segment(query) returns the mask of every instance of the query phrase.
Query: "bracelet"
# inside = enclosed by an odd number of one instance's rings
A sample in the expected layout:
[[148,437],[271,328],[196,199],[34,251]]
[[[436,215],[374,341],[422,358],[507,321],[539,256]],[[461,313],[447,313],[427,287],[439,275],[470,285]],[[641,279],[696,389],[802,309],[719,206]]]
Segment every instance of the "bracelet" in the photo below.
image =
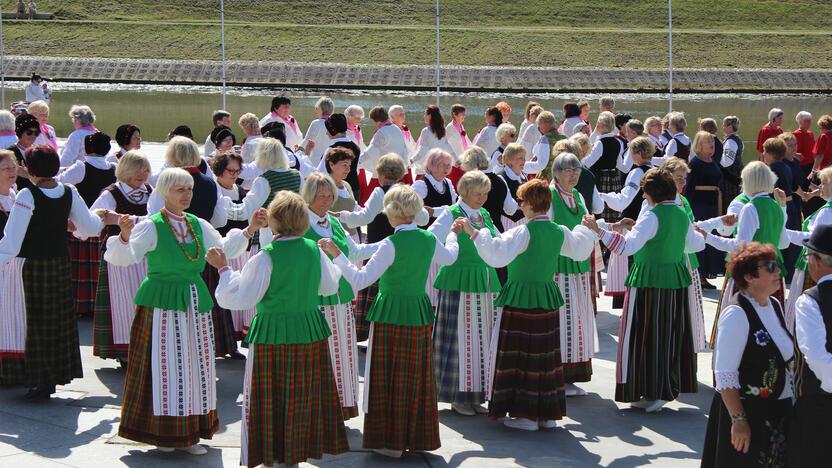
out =
[[736,414],[730,415],[732,423],[734,423],[742,421],[748,421],[747,417],[745,413],[741,412]]

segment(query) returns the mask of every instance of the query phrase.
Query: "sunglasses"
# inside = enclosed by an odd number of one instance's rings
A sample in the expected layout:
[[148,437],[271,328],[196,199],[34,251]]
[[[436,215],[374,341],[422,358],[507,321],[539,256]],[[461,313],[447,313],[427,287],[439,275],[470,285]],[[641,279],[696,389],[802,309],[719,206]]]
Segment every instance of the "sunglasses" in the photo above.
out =
[[773,273],[780,270],[780,268],[778,264],[775,260],[770,260],[762,264],[757,265],[755,269],[765,269],[768,273]]

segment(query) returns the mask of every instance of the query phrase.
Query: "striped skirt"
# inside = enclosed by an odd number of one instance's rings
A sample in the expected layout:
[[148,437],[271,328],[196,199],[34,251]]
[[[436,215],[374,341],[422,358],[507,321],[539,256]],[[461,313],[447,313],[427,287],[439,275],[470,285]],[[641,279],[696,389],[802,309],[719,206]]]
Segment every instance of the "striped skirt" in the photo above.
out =
[[[712,350],[716,342],[717,327],[721,311],[730,305],[738,305],[736,297],[738,290],[736,290],[734,281],[731,277],[726,277],[723,286],[718,303],[716,315],[712,327],[709,344]],[[785,281],[781,278],[781,288],[772,296],[779,301],[781,305],[786,303],[784,298],[785,290]],[[790,316],[788,310],[784,309],[786,314],[784,318],[790,333],[793,333],[795,315]]]
[[146,261],[125,267],[117,266],[101,261],[94,312],[93,339],[93,355],[103,358],[127,358],[130,332],[135,311],[134,298],[141,283],[147,275]]
[[692,337],[691,317],[687,289],[628,288],[625,298],[625,307],[620,323],[617,359],[615,400],[621,402],[635,402],[641,399],[671,401],[678,397],[679,393],[692,393],[697,391],[697,360]]
[[487,382],[487,392],[490,396],[489,418],[496,419],[507,415],[534,420],[560,420],[566,415],[566,401],[560,348],[559,315],[558,310],[526,309],[517,309],[505,307],[499,315],[498,322],[492,341],[491,366],[494,372]]
[[437,307],[440,291],[433,286],[437,276],[441,267],[438,263],[431,263],[428,273],[428,276],[425,289],[431,302],[431,305],[435,308]]
[[791,333],[793,332],[796,314],[796,310],[795,308],[797,299],[807,290],[814,286],[814,282],[811,278],[807,271],[796,268],[792,280],[788,293],[785,310],[785,319]]
[[170,311],[137,307],[131,331],[130,344],[120,425],[118,434],[122,437],[147,444],[166,447],[185,447],[196,444],[201,439],[210,439],[220,427],[216,409],[216,386],[212,321],[209,314],[179,311]]
[[379,285],[377,281],[366,288],[357,292],[356,296],[354,312],[355,317],[356,335],[357,342],[366,341],[369,336],[370,324],[366,318],[378,293]]
[[25,259],[16,257],[0,267],[0,383],[10,383],[20,381],[25,374],[26,326],[26,307],[23,286],[23,267]]
[[335,455],[349,451],[349,447],[326,341],[322,340],[314,343],[274,345],[250,343],[244,382],[241,439],[241,464],[252,468],[259,465],[272,466],[281,463],[291,466],[312,458],[321,459],[324,453]]
[[202,276],[211,293],[214,306],[211,311],[211,317],[213,324],[215,348],[215,356],[220,357],[233,354],[238,351],[235,329],[232,314],[230,310],[220,307],[217,302],[215,297],[215,293],[219,280],[219,273],[215,268],[206,263]]
[[595,319],[595,311],[591,288],[591,279],[590,272],[574,274],[556,274],[554,278],[563,297],[564,303],[559,312],[560,343],[561,359],[565,383],[586,382],[590,381],[592,374],[591,360],[595,353],[599,351],[598,346],[599,341]]
[[704,312],[703,309],[703,297],[700,278],[698,272],[694,269],[692,269],[688,257],[686,260],[692,281],[692,285],[688,288],[689,308],[691,315],[692,336],[694,345],[694,351],[698,353],[708,351],[710,348],[705,337]]
[[363,448],[423,451],[435,450],[440,447],[438,412],[432,350],[432,325],[418,326],[403,326],[373,322],[371,326],[365,369],[365,383],[363,405],[365,414],[363,436]]
[[609,262],[607,269],[607,279],[604,290],[606,296],[619,297],[624,296],[627,289],[625,285],[626,279],[629,273],[629,257],[620,255],[614,253],[610,253]]
[[352,302],[333,306],[321,306],[321,310],[332,332],[328,340],[330,356],[339,398],[343,411],[343,418],[347,420],[358,415],[358,397],[359,393],[358,378],[358,357],[354,314]]
[[488,399],[485,393],[486,380],[489,374],[491,339],[496,323],[498,309],[494,307],[496,293],[473,293],[454,291],[440,291],[439,303],[433,335],[434,363],[437,381],[437,399],[441,402],[464,404],[482,404]]
[[68,232],[68,247],[71,265],[72,292],[76,311],[80,316],[93,315],[100,264],[102,260],[100,237],[91,237],[81,241]]

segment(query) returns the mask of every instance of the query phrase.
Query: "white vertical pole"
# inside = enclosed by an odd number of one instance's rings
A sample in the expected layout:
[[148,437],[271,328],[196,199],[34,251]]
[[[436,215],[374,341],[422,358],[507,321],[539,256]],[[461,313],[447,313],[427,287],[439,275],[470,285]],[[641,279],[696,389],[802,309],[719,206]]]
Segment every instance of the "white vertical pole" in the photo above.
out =
[[672,112],[673,108],[673,58],[672,41],[673,37],[672,20],[672,0],[668,0],[668,22],[669,26],[668,45],[668,63],[669,79],[668,83],[669,89],[668,102],[669,108],[669,112]]
[[220,0],[220,9],[221,31],[221,41],[222,63],[222,109],[226,110],[226,68],[225,45],[224,17],[224,0]]
[[5,60],[3,38],[2,6],[0,4],[0,108],[5,109]]
[[436,0],[435,4],[436,10],[436,14],[435,18],[436,22],[436,67],[435,71],[436,93],[436,102],[437,106],[439,105],[440,91],[440,23],[440,19],[439,0]]

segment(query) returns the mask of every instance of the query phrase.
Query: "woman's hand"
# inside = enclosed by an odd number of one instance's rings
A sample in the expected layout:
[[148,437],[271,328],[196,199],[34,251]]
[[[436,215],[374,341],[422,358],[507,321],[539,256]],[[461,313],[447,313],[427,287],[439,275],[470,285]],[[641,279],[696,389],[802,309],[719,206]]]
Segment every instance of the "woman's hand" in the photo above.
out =
[[304,149],[305,154],[310,155],[315,146],[315,142],[312,140],[308,140],[306,147]]
[[781,207],[786,205],[787,202],[785,193],[782,189],[776,188],[775,188],[773,192],[774,197]]
[[593,215],[584,215],[583,219],[581,224],[591,230],[597,234],[599,233],[600,229]]
[[323,238],[318,241],[318,246],[328,255],[334,259],[341,255],[342,253],[338,247],[332,240],[327,238]]
[[698,226],[694,224],[693,227],[695,231],[701,235],[702,235],[703,239],[707,239],[707,234],[708,233]]
[[455,220],[451,227],[451,231],[455,233],[456,234],[458,234],[464,230],[464,225],[462,221],[460,220],[463,218],[458,218],[460,219]]
[[131,234],[135,224],[129,215],[121,215],[118,221],[118,223],[120,230],[120,239],[125,243],[127,243]]
[[474,230],[467,218],[457,218],[454,222],[453,227],[457,227],[463,231],[470,236],[474,234]]
[[739,217],[735,214],[726,214],[721,217],[721,221],[725,226],[730,227],[734,226],[737,222]]
[[227,266],[228,265],[226,256],[222,249],[218,247],[213,247],[208,250],[205,258],[208,263],[212,266],[218,270]]
[[751,434],[750,427],[746,419],[732,422],[731,431],[731,441],[734,448],[739,452],[747,454],[750,448]]
[[250,238],[258,232],[258,230],[267,226],[268,224],[267,218],[268,218],[267,210],[264,208],[258,208],[252,215],[249,221],[249,224],[246,230]]
[[424,206],[424,208],[427,212],[429,216],[430,217],[434,217],[434,213],[435,211],[433,207]]

